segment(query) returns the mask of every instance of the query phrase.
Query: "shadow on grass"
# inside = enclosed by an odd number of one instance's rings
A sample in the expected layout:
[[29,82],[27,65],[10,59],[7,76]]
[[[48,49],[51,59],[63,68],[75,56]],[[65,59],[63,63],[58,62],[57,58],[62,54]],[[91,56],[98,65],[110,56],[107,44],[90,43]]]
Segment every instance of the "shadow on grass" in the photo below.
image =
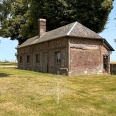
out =
[[9,74],[4,73],[0,73],[0,78],[3,77],[9,77]]

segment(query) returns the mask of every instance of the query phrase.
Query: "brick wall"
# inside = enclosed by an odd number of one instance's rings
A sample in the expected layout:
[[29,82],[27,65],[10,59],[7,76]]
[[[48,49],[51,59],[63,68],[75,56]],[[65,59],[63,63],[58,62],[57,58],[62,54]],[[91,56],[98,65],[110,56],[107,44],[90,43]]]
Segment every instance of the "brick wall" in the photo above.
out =
[[78,39],[72,38],[70,41],[70,68],[69,72],[70,70],[70,75],[78,75],[95,74],[102,74],[103,72],[103,54],[109,54],[107,50],[103,47],[102,42],[101,40],[89,39]]
[[[18,62],[18,67],[21,69],[32,70],[41,72],[45,72],[49,71],[47,72],[52,73],[58,74],[56,73],[62,74],[67,73],[66,67],[67,68],[68,57],[67,54],[68,56],[68,51],[67,51],[68,49],[67,50],[68,41],[66,38],[60,38],[62,39],[57,39],[50,41],[42,43],[37,44],[32,46],[25,47],[18,49],[18,60],[21,55],[23,60],[23,62],[22,63]],[[60,64],[56,64],[55,61],[55,52],[57,52],[58,50],[61,54],[61,62]],[[39,54],[40,56],[40,63],[36,63],[36,54]],[[48,66],[48,70],[47,71],[45,63],[46,59],[45,56],[46,58],[47,57]],[[28,54],[30,58],[30,62],[28,64],[26,60],[27,60],[27,56]]]
[[89,74],[93,74],[102,73],[102,66],[100,58],[100,54],[99,50],[83,50],[71,49],[71,68],[70,66],[71,75],[78,75]]
[[[104,70],[103,65],[104,67],[103,60],[103,56],[106,55],[108,56],[108,71],[107,73],[110,73],[110,56],[109,52],[103,45],[103,41],[101,40],[95,39],[77,38],[59,38],[61,39],[57,39],[46,42],[41,43],[25,47],[18,49],[18,59],[22,56],[23,61],[22,63],[18,62],[18,67],[21,69],[32,70],[40,72],[47,72],[55,74],[59,74],[78,75],[97,74],[99,74],[106,73]],[[61,62],[60,64],[56,64],[55,59],[55,54],[56,52],[60,52],[61,56]],[[38,63],[36,63],[36,54],[39,54],[40,58],[40,62]],[[30,63],[27,63],[27,55],[31,56],[30,57]],[[46,64],[48,61],[48,66]],[[47,71],[46,67],[48,67],[48,69]],[[46,56],[47,58],[47,62],[46,60]]]

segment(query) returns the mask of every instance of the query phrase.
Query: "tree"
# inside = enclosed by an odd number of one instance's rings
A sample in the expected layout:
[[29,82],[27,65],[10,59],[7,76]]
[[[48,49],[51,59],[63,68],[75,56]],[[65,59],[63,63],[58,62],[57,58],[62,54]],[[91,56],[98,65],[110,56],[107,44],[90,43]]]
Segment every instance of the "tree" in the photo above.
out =
[[1,0],[0,3],[0,26],[5,18],[6,20],[8,13],[9,15],[10,7],[10,1],[5,0]]
[[25,35],[24,31],[22,35],[21,31],[22,33],[22,27],[26,24],[27,26],[28,22],[27,23],[28,15],[28,6],[27,2],[23,2],[22,0],[16,0],[18,1],[13,1],[10,7],[11,7],[10,13],[9,13],[10,15],[8,19],[3,18],[5,19],[4,20],[2,24],[2,27],[0,31],[0,35],[3,37],[10,37],[12,41],[13,40],[16,39],[19,41],[19,45],[20,44],[26,40],[28,36],[27,34]]
[[[12,0],[12,3],[10,7],[9,5],[10,10],[11,11],[6,13],[8,17],[8,14],[11,14],[10,15],[9,19],[4,17],[2,20],[2,26],[0,30],[0,35],[3,37],[11,37],[12,40],[16,39],[19,41],[19,45],[27,39],[38,34],[38,19],[41,18],[45,18],[47,21],[47,31],[51,30],[70,23],[76,21],[80,22],[81,23],[92,30],[98,33],[99,32],[100,32],[104,29],[105,25],[107,22],[109,13],[113,7],[112,4],[113,4],[113,0],[48,0],[16,0]],[[8,0],[2,0],[5,1],[10,1]]]
[[49,1],[45,0],[33,0],[31,4],[31,9],[30,7],[31,13],[31,17],[35,27],[37,30],[36,24],[37,26],[37,18],[38,18],[42,17],[47,19],[47,30],[50,30],[64,25],[72,22],[77,21],[81,23],[92,30],[98,33],[98,32],[102,32],[100,31],[104,30],[105,24],[107,23],[108,17],[110,12],[113,7],[112,4],[113,4],[113,0],[54,0],[56,1],[52,0]]

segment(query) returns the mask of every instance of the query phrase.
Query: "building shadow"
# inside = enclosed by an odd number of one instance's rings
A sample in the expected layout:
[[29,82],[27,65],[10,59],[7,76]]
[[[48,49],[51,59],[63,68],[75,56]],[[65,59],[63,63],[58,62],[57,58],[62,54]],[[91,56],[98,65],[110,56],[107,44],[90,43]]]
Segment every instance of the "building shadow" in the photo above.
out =
[[9,74],[4,73],[0,73],[0,78],[3,77],[9,77]]

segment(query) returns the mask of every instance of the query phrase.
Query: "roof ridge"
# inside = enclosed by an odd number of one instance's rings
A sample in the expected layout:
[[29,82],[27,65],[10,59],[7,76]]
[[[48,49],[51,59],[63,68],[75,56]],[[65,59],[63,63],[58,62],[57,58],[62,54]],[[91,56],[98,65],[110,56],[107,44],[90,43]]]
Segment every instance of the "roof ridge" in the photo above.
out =
[[66,35],[70,35],[71,31],[73,30],[77,23],[76,21],[73,26]]
[[[56,30],[64,27],[68,25],[70,25],[74,23],[74,24],[78,21],[74,22],[71,22],[73,23],[67,24],[62,26],[49,31],[44,32],[47,33],[52,32]],[[44,35],[45,35],[45,34],[44,33]]]

